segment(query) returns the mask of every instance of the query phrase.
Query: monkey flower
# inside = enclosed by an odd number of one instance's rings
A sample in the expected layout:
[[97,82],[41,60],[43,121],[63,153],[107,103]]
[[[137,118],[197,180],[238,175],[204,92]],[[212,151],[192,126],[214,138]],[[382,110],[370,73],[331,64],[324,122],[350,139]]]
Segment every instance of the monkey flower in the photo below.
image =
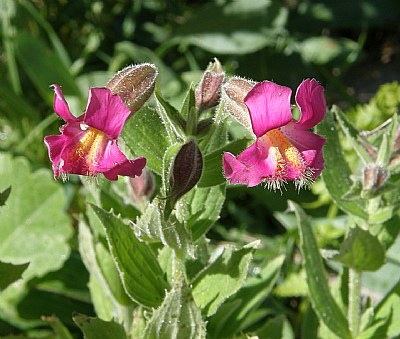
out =
[[324,168],[324,161],[322,151],[325,139],[320,136],[308,131],[322,120],[326,112],[326,104],[323,87],[314,79],[306,79],[299,86],[295,96],[295,100],[301,114],[299,121],[292,118],[290,100],[292,92],[290,88],[267,81],[256,84],[244,99],[250,115],[252,130],[255,136],[255,143],[237,156],[227,152],[223,157],[223,166],[226,178],[233,184],[243,184],[250,187],[255,186],[264,181],[269,188],[281,189],[282,185],[288,181],[294,181],[297,188],[310,185]]
[[117,180],[119,175],[132,177],[140,175],[146,163],[146,159],[141,157],[129,161],[117,146],[117,140],[127,119],[131,112],[124,104],[117,94],[112,94],[109,88],[91,88],[85,113],[78,118],[72,115],[59,85],[51,85],[54,89],[54,111],[67,123],[60,128],[61,135],[46,136],[44,140],[47,147],[53,170],[55,180],[61,175],[64,177],[68,174],[75,174],[89,176],[95,176],[101,173],[109,180]]

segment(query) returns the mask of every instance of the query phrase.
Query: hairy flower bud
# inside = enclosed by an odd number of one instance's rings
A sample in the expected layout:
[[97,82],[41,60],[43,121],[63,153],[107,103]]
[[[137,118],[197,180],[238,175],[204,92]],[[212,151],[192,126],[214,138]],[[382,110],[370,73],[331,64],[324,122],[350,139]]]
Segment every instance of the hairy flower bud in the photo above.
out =
[[132,197],[135,202],[140,204],[150,200],[150,199],[154,192],[155,186],[155,180],[154,176],[151,172],[144,168],[141,175],[130,179],[130,184],[132,191]]
[[182,196],[194,187],[200,179],[203,168],[203,158],[200,149],[193,139],[181,147],[176,156],[173,163],[170,175],[170,196],[173,205]]
[[252,131],[250,117],[246,106],[244,102],[245,97],[256,84],[256,82],[242,78],[238,77],[231,77],[222,87],[222,98],[224,101],[226,110],[240,123],[249,130]]
[[362,181],[364,191],[371,191],[373,192],[379,189],[385,183],[389,176],[389,175],[388,171],[384,168],[378,165],[372,165],[364,168],[363,173],[363,183]]
[[196,106],[200,109],[205,109],[213,107],[217,105],[219,101],[220,97],[221,87],[225,74],[218,59],[214,57],[214,62],[212,62],[208,65],[207,69],[203,74],[203,76],[195,91]]
[[113,94],[118,94],[126,106],[131,110],[132,114],[138,111],[141,107],[150,97],[154,90],[155,83],[158,73],[158,71],[155,65],[148,63],[142,63],[144,64],[133,65],[126,67],[114,75],[108,83],[106,87],[110,89]]

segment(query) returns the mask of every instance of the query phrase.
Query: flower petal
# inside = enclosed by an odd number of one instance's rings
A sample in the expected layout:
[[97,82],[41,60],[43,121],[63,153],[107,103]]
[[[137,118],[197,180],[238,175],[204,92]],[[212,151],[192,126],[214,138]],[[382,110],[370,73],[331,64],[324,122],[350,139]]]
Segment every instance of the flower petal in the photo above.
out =
[[60,140],[63,140],[63,147],[58,158],[58,162],[53,161],[53,169],[54,165],[58,166],[59,173],[83,175],[95,175],[90,168],[90,161],[88,161],[88,154],[85,153],[89,150],[85,146],[87,142],[83,142],[87,137],[89,132],[80,128],[80,123],[68,123],[62,127],[61,131]]
[[132,177],[140,175],[142,171],[146,164],[146,159],[141,157],[132,160],[128,160],[124,154],[120,150],[115,140],[110,140],[105,148],[103,156],[99,160],[97,165],[95,168],[96,172],[101,173],[105,175],[107,179],[112,180],[117,180],[119,175]]
[[141,175],[142,171],[146,164],[146,159],[141,157],[140,158],[136,158],[132,160],[126,160],[126,161],[122,163],[117,165],[108,171],[103,173],[106,178],[110,180],[116,180],[118,179],[118,175],[125,176],[133,177]]
[[322,155],[322,148],[326,140],[326,139],[318,135],[308,131],[303,130],[299,128],[297,123],[291,123],[280,130],[300,152],[305,162],[305,166],[309,168],[314,170],[314,177],[317,177],[324,167],[323,168],[324,163]]
[[68,104],[65,99],[63,95],[63,93],[60,86],[56,84],[52,84],[51,87],[53,87],[54,91],[54,103],[53,105],[55,113],[61,117],[64,121],[69,122],[74,121],[78,121],[78,120],[75,116],[74,117],[70,111]]
[[226,152],[223,156],[223,166],[226,178],[230,179],[231,184],[243,184],[252,187],[258,185],[267,177],[275,174],[277,164],[273,152],[269,152],[269,145],[258,139],[256,142],[236,157],[230,153]]
[[52,135],[50,136],[46,136],[44,139],[45,144],[48,149],[48,151],[49,157],[52,163],[52,167],[54,175],[54,179],[58,179],[59,175],[59,170],[58,166],[61,160],[61,155],[64,148],[65,142],[65,137],[62,135]]
[[290,103],[291,89],[287,87],[278,85],[272,82],[266,81],[255,85],[251,91],[247,95],[244,100],[249,111],[253,130],[256,136],[260,137],[270,130],[278,128],[283,126],[290,122],[292,118]]
[[297,124],[302,129],[306,130],[311,128],[320,122],[323,118],[326,112],[326,102],[324,94],[324,88],[314,79],[305,79],[299,86],[296,93],[295,99],[298,106],[301,112],[301,116]]
[[118,95],[114,94],[107,88],[91,88],[89,94],[88,103],[83,121],[88,125],[102,131],[111,139],[116,139],[120,134],[127,118],[128,118],[131,112],[124,104]]

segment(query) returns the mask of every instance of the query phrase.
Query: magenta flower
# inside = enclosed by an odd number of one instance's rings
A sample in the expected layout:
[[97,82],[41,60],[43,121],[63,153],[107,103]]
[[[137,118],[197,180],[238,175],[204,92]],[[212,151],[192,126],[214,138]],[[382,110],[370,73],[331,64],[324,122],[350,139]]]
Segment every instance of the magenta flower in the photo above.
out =
[[279,190],[284,182],[294,181],[296,187],[300,188],[311,183],[320,174],[324,167],[322,149],[326,139],[307,130],[319,123],[323,118],[326,112],[326,105],[323,87],[319,85],[315,79],[306,79],[298,87],[295,98],[297,106],[300,110],[301,116],[299,120],[293,120],[292,115],[290,101],[292,90],[286,87],[267,81],[257,84],[247,95],[244,100],[250,114],[252,129],[256,139],[252,145],[236,157],[230,153],[224,153],[223,160],[223,166],[226,178],[233,184],[244,184],[250,187],[255,186],[265,181],[268,187]]
[[129,109],[125,106],[119,96],[114,94],[107,88],[91,88],[85,113],[77,118],[71,114],[69,107],[63,95],[61,88],[57,85],[52,85],[55,91],[54,100],[54,111],[67,123],[60,128],[61,135],[46,136],[44,140],[47,147],[53,170],[55,180],[61,175],[74,174],[89,176],[95,176],[101,173],[109,180],[117,180],[119,175],[132,177],[140,175],[146,163],[146,159],[141,157],[129,161],[118,147],[116,139],[119,137],[126,120],[131,113]]

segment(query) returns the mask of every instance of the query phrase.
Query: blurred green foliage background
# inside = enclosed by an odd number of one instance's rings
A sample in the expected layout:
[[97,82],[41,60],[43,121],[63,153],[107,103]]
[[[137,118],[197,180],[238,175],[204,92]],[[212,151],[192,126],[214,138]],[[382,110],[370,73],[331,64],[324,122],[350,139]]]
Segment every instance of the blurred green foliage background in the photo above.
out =
[[[174,1],[170,0],[80,0],[0,0],[0,151],[23,157],[32,170],[51,167],[43,141],[45,135],[56,134],[60,123],[52,110],[53,92],[49,87],[53,82],[61,85],[73,112],[80,114],[85,106],[89,87],[104,86],[115,72],[132,63],[151,62],[159,68],[159,83],[163,96],[179,108],[190,83],[199,81],[204,70],[213,57],[217,57],[228,75],[238,75],[258,81],[271,80],[294,89],[305,77],[315,77],[326,89],[328,105],[336,104],[348,111],[350,117],[360,128],[374,128],[399,109],[400,89],[398,82],[400,74],[400,2],[396,0],[343,1],[257,0]],[[338,213],[323,193],[322,183],[318,182],[313,190],[299,194],[290,188],[282,196],[259,187],[249,190],[238,188],[228,190],[226,203],[220,220],[212,232],[212,238],[246,243],[254,237],[264,239],[265,255],[278,252],[283,246],[288,253],[292,251],[295,235],[284,215],[274,213],[286,209],[286,200],[290,198],[300,203],[318,217],[332,216]],[[19,328],[35,326],[25,320],[37,319],[42,314],[56,313],[67,325],[71,324],[70,311],[78,300],[80,311],[89,314],[91,308],[86,286],[87,276],[78,256],[75,236],[69,240],[72,253],[66,263],[58,265],[59,271],[36,277],[25,291],[17,313],[0,316],[9,322],[0,322],[0,334],[8,334],[11,324]],[[76,225],[75,215],[83,208],[78,179],[72,178],[67,184],[56,183],[47,190],[61,190],[64,197],[57,208],[67,211],[69,218],[66,222],[72,230]],[[319,241],[325,245],[334,246],[343,234],[339,219],[321,231]],[[286,303],[295,320],[298,304],[295,297]],[[71,271],[75,271],[76,285],[71,287]],[[55,298],[44,303],[42,292]],[[48,281],[63,281],[64,287],[53,285]],[[372,99],[380,85],[390,82]]]

